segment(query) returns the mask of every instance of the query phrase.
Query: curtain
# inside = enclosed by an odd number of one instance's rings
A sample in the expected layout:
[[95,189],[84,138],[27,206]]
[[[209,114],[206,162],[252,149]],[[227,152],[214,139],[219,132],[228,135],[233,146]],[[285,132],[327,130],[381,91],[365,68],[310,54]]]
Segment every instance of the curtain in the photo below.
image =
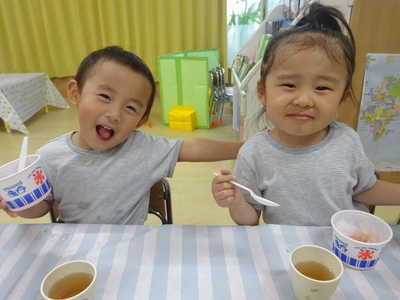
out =
[[226,0],[0,0],[0,73],[45,72],[51,77],[73,76],[81,60],[92,51],[108,45],[118,45],[139,55],[150,67],[156,76],[157,55],[180,51],[200,49],[218,48],[221,53],[220,62],[225,65],[226,57]]

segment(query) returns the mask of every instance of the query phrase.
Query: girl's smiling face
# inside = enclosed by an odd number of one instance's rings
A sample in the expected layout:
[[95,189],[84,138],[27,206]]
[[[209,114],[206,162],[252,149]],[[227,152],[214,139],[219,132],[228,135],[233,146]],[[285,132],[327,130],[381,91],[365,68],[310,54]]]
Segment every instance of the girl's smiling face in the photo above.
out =
[[275,127],[271,132],[272,137],[279,142],[290,147],[301,147],[311,145],[319,142],[326,136],[328,125],[335,119],[340,103],[344,97],[348,77],[346,66],[330,57],[321,49],[317,47],[305,49],[299,49],[289,46],[284,46],[275,53],[277,53],[264,82],[258,82],[257,91],[261,102],[265,105],[267,115]]
[[68,88],[69,95],[72,101],[77,105],[78,111],[80,128],[78,133],[74,134],[73,139],[74,144],[83,149],[94,150],[98,151],[110,149],[124,142],[134,130],[146,122],[147,116],[143,118],[145,112],[151,96],[151,84],[143,75],[134,71],[128,67],[115,62],[111,60],[102,60],[97,63],[90,70],[87,78],[81,90],[78,87],[77,83],[74,79],[69,83]]

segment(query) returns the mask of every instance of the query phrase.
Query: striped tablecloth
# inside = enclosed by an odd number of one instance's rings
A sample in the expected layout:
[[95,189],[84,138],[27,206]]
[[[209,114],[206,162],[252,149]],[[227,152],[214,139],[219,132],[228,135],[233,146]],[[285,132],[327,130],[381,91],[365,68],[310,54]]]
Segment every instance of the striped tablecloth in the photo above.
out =
[[17,73],[13,74],[0,74],[0,118],[7,122],[11,129],[17,130],[27,135],[28,131],[26,127],[23,123],[31,117],[42,108],[48,105],[50,105],[62,108],[69,108],[68,104],[53,84],[45,73]]
[[[142,226],[58,224],[20,225],[0,225],[0,299],[14,300],[38,299],[40,283],[45,274],[55,266],[68,260],[79,259],[88,259],[96,265],[98,271],[97,300],[128,299],[169,299],[173,300],[188,299],[192,300],[265,299],[294,299],[293,293],[288,275],[288,252],[298,245],[311,243],[330,248],[331,244],[331,227],[305,227],[270,225],[263,225],[255,227],[235,226]],[[332,299],[378,299],[400,299],[400,226],[395,226],[394,231],[394,238],[384,251],[381,259],[374,270],[364,272],[347,269]]]

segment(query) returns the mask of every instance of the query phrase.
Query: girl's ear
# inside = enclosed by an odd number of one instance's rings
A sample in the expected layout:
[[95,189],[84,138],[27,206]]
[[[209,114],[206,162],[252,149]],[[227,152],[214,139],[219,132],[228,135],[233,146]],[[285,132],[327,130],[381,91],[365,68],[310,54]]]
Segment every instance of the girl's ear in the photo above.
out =
[[80,97],[79,88],[76,80],[73,79],[69,81],[67,85],[67,94],[68,98],[71,102],[72,103],[76,105],[79,103]]
[[351,88],[350,88],[345,91],[344,92],[341,100],[340,103],[343,103],[346,99],[350,98],[350,100],[354,103],[352,104],[356,103],[354,101],[354,98],[355,100],[353,92]]
[[265,83],[261,81],[258,81],[257,84],[257,95],[259,99],[259,100],[265,107],[266,103],[266,99],[265,88]]

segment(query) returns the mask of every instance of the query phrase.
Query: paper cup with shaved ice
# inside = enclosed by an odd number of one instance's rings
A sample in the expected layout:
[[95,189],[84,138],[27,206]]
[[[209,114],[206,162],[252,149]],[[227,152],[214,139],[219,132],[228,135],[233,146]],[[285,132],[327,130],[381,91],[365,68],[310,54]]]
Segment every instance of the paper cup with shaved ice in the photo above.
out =
[[374,268],[378,261],[382,253],[383,248],[391,241],[393,234],[391,227],[383,220],[376,216],[366,212],[355,210],[343,210],[334,214],[331,218],[331,223],[333,230],[333,235],[332,250],[341,261],[348,267],[358,270],[368,270]]
[[8,209],[12,211],[21,211],[36,205],[47,197],[51,191],[51,186],[40,163],[40,155],[35,154],[27,156],[25,166],[22,170],[18,172],[18,166],[19,158],[0,167],[0,196],[5,199]]

